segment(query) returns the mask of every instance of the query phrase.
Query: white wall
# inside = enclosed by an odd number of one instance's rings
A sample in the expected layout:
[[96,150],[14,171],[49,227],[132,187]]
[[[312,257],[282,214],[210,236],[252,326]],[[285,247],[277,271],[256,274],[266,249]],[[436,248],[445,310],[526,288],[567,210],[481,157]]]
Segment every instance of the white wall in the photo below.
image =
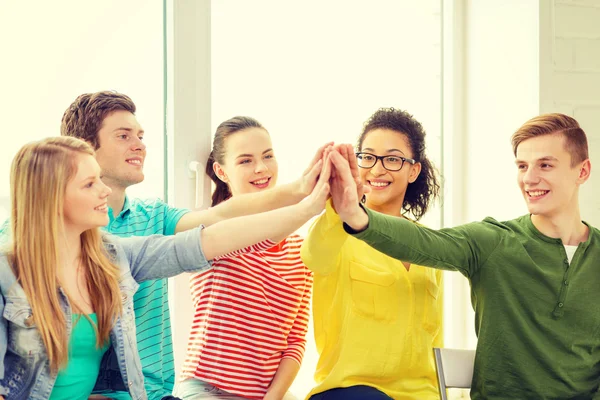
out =
[[541,104],[541,112],[561,112],[576,118],[587,133],[590,149],[590,156],[593,168],[590,180],[582,187],[580,200],[582,211],[582,218],[596,226],[600,226],[600,202],[592,189],[600,187],[600,174],[597,169],[600,164],[600,1],[592,0],[573,0],[567,1],[553,0],[541,2],[541,15],[540,34],[542,38],[540,56]]
[[[539,103],[538,42],[538,1],[508,0],[500,2],[473,0],[444,0],[445,21],[450,27],[445,30],[445,80],[444,146],[445,152],[444,171],[450,181],[445,202],[445,227],[480,220],[490,215],[499,220],[507,220],[525,213],[526,209],[516,184],[516,169],[510,145],[510,135],[525,121],[538,113]],[[457,273],[446,273],[445,297],[446,347],[474,348],[476,341],[474,329],[474,317],[470,302],[470,288],[467,280]],[[505,24],[510,20],[510,30]]]
[[128,190],[131,196],[162,197],[164,176],[163,137],[163,103],[162,2],[108,0],[101,2],[82,2],[78,0],[62,0],[58,2],[37,1],[33,2],[0,1],[0,41],[1,45],[0,78],[0,136],[0,221],[8,216],[2,208],[2,199],[9,195],[9,164],[19,148],[27,142],[60,134],[60,124],[63,113],[75,98],[83,93],[105,90],[116,90],[130,96],[138,107],[137,117],[147,133],[144,138],[148,147],[148,155],[145,164],[146,181]]

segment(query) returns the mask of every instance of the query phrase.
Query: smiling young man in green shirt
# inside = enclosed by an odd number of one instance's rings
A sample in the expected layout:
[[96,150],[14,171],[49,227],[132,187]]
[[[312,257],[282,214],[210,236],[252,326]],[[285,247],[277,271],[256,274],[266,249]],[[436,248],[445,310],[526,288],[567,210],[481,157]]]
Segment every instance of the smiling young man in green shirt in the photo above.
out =
[[356,170],[351,148],[341,145],[331,159],[337,170],[331,189],[334,204],[348,232],[389,256],[408,262],[440,269],[459,271],[469,279],[478,340],[471,394],[471,399],[597,399],[600,379],[600,231],[580,219],[579,188],[589,177],[591,170],[586,135],[573,118],[560,114],[548,114],[530,119],[512,137],[519,185],[530,214],[502,223],[491,218],[453,228],[431,230],[399,218],[393,218],[359,206],[354,177]]

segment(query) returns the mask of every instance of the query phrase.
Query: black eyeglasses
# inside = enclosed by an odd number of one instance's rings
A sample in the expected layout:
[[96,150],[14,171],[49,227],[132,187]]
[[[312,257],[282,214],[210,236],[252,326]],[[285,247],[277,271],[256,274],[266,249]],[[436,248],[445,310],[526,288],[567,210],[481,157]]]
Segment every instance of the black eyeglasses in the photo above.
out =
[[397,171],[401,170],[405,162],[407,162],[412,165],[416,163],[416,160],[399,156],[392,155],[388,156],[379,156],[369,153],[362,152],[358,152],[356,155],[359,167],[364,168],[371,168],[375,166],[378,160],[380,160],[384,168],[389,171]]

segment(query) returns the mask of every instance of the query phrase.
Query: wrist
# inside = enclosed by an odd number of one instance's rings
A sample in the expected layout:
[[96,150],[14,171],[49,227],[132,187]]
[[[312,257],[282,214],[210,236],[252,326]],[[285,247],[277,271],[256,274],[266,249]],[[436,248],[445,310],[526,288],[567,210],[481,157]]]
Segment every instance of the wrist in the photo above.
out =
[[300,201],[301,200],[310,194],[310,192],[306,193],[305,192],[302,178],[300,178],[290,183],[286,189],[286,190],[296,202]]
[[344,217],[343,220],[347,226],[353,230],[353,233],[357,233],[363,231],[367,228],[369,223],[369,219],[368,215],[364,209],[360,206],[356,208],[356,211]]

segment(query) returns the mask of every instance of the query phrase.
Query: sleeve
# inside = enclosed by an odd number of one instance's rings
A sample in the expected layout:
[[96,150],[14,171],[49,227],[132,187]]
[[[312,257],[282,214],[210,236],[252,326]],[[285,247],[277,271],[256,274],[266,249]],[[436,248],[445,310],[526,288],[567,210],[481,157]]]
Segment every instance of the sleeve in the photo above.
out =
[[111,237],[119,245],[130,267],[131,273],[134,279],[139,282],[147,280],[159,279],[171,277],[184,272],[194,272],[204,270],[210,267],[211,263],[207,260],[202,250],[200,233],[203,227],[200,227],[171,236],[155,235],[143,237],[134,236],[126,238]]
[[[0,294],[0,380],[3,380],[5,375],[5,368],[4,361],[6,354],[8,341],[7,343],[7,320],[3,317],[5,304],[3,294]],[[8,393],[7,388],[0,385],[0,395],[6,397]]]
[[213,261],[219,260],[220,259],[232,257],[241,255],[241,254],[254,252],[265,251],[271,248],[277,244],[277,243],[268,239],[258,243],[226,254],[219,257],[215,257]]
[[439,289],[438,294],[437,303],[437,307],[439,311],[440,315],[440,328],[437,334],[434,338],[433,343],[433,347],[443,348],[444,338],[444,288],[443,271],[437,269],[436,276]]
[[177,208],[172,207],[165,203],[163,203],[164,211],[164,220],[163,235],[175,235],[176,227],[180,219],[186,214],[191,211],[187,209]]
[[0,246],[4,246],[5,245],[10,241],[11,233],[10,221],[11,220],[7,219],[0,225]]
[[301,249],[301,254],[302,260],[307,267],[314,272],[323,275],[327,275],[337,268],[341,260],[341,250],[349,235],[344,231],[342,222],[340,218],[333,208],[331,200],[328,200],[325,213],[317,218],[310,228],[308,234],[303,243]]
[[301,365],[304,356],[306,344],[306,335],[308,330],[310,307],[310,301],[312,292],[313,278],[312,273],[308,272],[305,284],[304,293],[300,307],[287,339],[288,345],[287,349],[284,352],[282,358],[289,358],[294,360]]
[[473,276],[501,242],[500,224],[491,219],[439,230],[435,230],[421,226],[407,220],[386,215],[364,208],[369,217],[369,226],[361,232],[355,232],[348,226],[344,224],[344,229],[357,238],[364,241],[372,247],[390,257],[420,265],[440,269],[458,271],[467,277]]

